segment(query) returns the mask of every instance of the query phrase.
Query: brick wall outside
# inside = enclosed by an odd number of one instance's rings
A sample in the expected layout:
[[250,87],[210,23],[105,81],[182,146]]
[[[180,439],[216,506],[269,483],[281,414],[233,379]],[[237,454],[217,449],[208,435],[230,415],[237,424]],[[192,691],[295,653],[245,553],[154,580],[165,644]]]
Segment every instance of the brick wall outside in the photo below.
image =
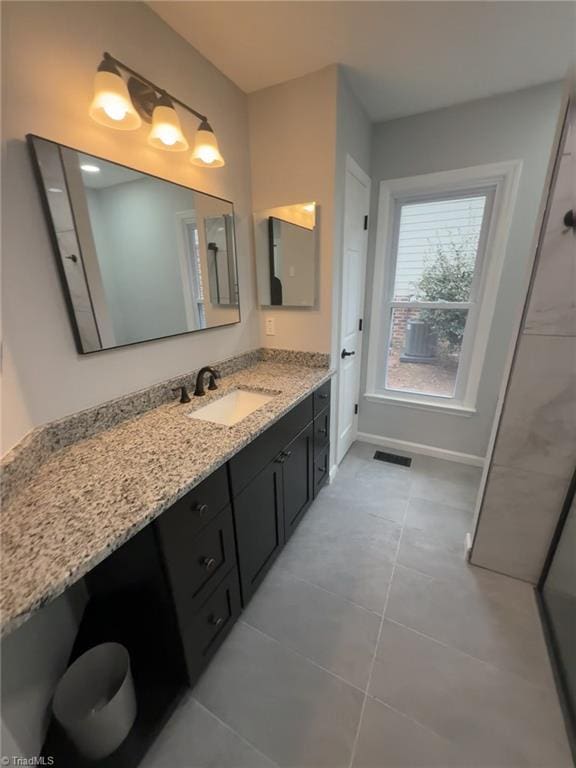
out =
[[[406,328],[407,322],[418,317],[419,311],[417,308],[395,308],[393,312],[393,319],[391,337],[391,347],[394,351],[401,352],[405,346]],[[402,301],[402,297],[396,297],[394,301]]]

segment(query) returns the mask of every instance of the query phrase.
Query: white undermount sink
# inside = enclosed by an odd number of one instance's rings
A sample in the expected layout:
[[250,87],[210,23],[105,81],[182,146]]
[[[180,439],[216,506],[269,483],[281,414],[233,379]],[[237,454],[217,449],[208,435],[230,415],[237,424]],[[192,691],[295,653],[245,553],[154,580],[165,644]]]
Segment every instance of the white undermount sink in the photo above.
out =
[[275,395],[241,389],[237,389],[207,405],[191,412],[187,415],[191,418],[207,421],[228,426],[233,426],[264,405],[270,402]]

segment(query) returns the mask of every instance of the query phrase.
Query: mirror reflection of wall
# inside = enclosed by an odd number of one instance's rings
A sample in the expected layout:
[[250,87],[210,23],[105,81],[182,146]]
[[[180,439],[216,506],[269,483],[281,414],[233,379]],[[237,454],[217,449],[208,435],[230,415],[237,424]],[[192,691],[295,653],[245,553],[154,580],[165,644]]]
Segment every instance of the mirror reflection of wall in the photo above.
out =
[[[31,136],[57,246],[57,255],[68,296],[80,352],[89,352],[239,322],[238,288],[232,204],[173,183]],[[213,240],[219,247],[218,265],[214,265],[209,245]],[[219,294],[214,286],[216,275],[223,287]]]
[[317,207],[313,201],[268,209],[254,214],[255,240],[259,298],[260,304],[264,306],[277,306],[310,308],[316,305],[318,289]]

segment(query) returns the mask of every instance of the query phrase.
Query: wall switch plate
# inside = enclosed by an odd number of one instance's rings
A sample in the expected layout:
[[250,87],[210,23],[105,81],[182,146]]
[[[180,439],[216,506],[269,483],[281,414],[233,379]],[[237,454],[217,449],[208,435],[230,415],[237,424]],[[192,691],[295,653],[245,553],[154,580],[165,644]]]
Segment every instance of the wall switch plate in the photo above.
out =
[[265,322],[265,331],[266,335],[271,335],[269,336],[275,335],[275,318],[267,318]]

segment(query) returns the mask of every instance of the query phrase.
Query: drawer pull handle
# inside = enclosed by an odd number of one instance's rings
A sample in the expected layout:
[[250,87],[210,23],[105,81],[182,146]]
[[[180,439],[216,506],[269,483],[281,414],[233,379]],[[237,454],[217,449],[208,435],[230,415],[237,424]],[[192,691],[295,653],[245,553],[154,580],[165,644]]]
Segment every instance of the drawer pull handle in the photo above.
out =
[[224,618],[220,616],[221,617],[217,617],[213,615],[211,615],[209,619],[209,623],[216,627],[222,625],[223,621],[224,623]]
[[201,517],[207,514],[209,509],[208,505],[206,504],[197,504],[191,509],[195,512]]
[[203,559],[202,563],[204,566],[206,571],[210,571],[213,570],[217,563],[216,559],[210,557],[210,558],[207,557]]
[[320,395],[319,393],[319,398],[323,400],[325,400],[329,398],[329,394],[325,393],[321,393]]
[[327,429],[321,428],[323,429],[319,429],[319,433],[323,435],[327,435],[328,431]]

